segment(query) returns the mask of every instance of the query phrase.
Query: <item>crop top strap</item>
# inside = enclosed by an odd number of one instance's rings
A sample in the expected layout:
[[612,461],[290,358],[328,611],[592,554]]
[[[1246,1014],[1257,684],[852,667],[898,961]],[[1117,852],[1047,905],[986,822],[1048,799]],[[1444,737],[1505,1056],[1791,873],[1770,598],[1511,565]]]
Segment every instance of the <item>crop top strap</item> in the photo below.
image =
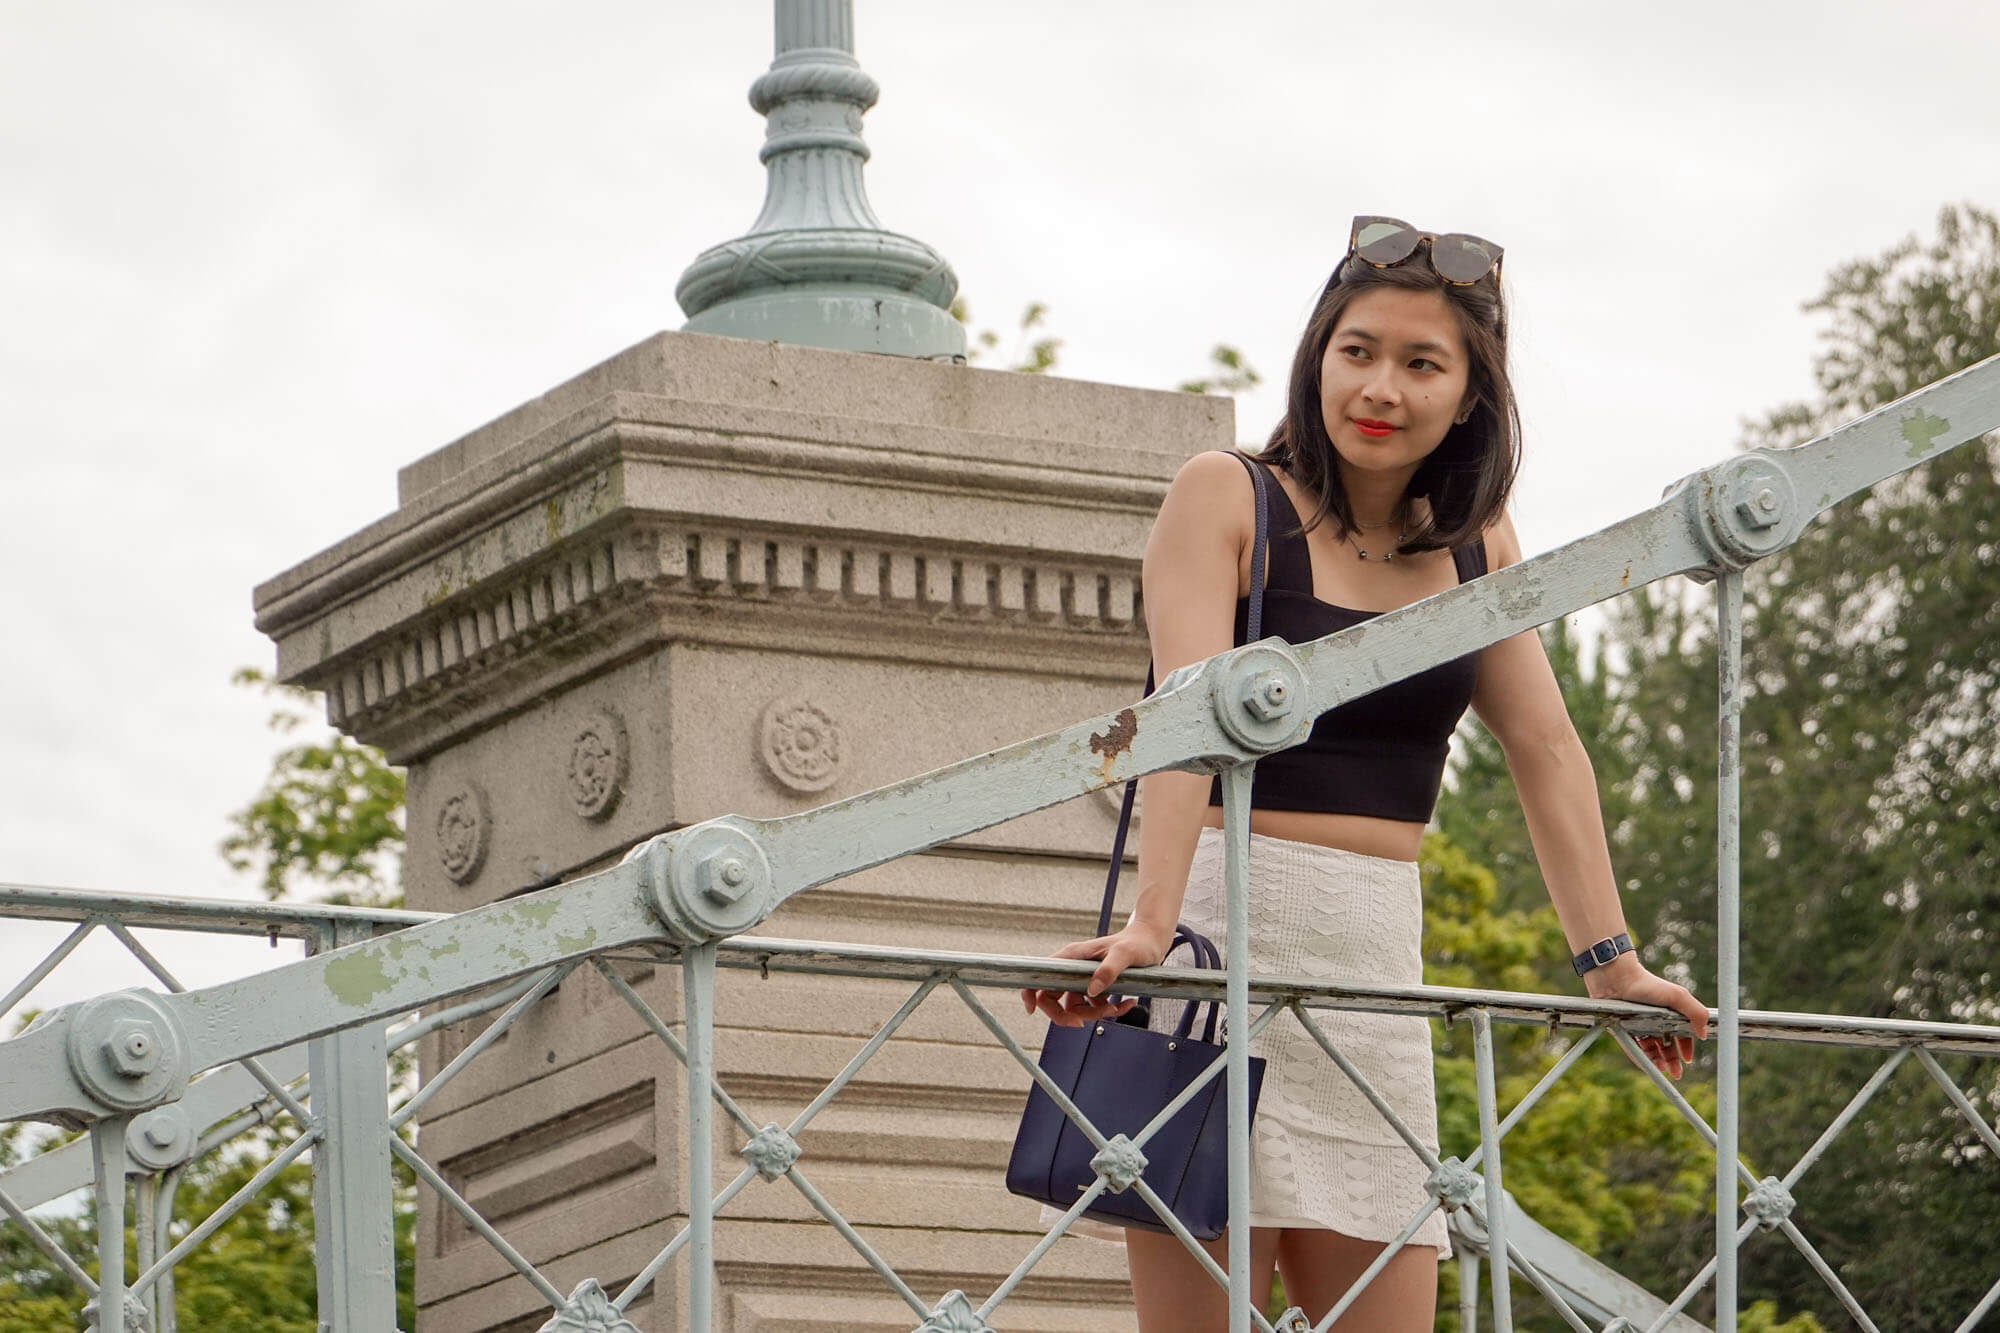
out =
[[1278,481],[1275,469],[1261,460],[1251,460],[1271,476],[1272,506],[1266,589],[1301,593],[1309,597],[1313,595],[1313,580],[1310,556],[1303,530],[1303,521],[1289,494]]
[[1463,583],[1484,575],[1489,572],[1487,552],[1483,534],[1470,544],[1452,551],[1458,582]]

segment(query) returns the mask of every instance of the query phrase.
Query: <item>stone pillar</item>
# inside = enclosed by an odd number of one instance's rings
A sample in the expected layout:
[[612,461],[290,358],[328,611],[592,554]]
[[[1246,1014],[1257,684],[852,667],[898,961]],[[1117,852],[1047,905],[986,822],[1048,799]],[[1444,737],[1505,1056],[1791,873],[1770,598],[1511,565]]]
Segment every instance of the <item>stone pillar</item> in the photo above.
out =
[[[407,899],[413,908],[456,911],[603,867],[639,838],[729,812],[761,817],[800,811],[1104,711],[1138,695],[1146,658],[1138,585],[1140,549],[1167,482],[1187,455],[1233,442],[1230,402],[925,362],[681,333],[655,336],[401,471],[395,512],[257,589],[258,625],[276,641],[280,678],[326,691],[330,720],[409,768]],[[680,1068],[599,975],[579,971],[426,1107],[422,1152],[565,1292],[589,1276],[616,1292],[685,1222]],[[933,997],[802,1137],[802,1168],[928,1303],[956,1286],[982,1299],[1031,1246],[1037,1209],[1005,1193],[1000,1176],[1028,1080],[951,994]],[[1116,807],[1100,793],[795,898],[762,929],[779,936],[1033,954],[1088,931]],[[755,1182],[718,1220],[719,1328],[913,1328],[919,1321],[789,1184]],[[717,1004],[719,1077],[757,1122],[789,1120],[908,994],[898,985],[724,971]],[[417,1268],[423,1333],[537,1328],[545,1317],[530,1287],[426,1192]],[[1120,1248],[1072,1238],[1058,1245],[1004,1308],[1006,1328],[1094,1330],[1130,1326]],[[670,1025],[679,1023],[678,971],[629,958],[616,964]],[[641,1329],[675,1329],[683,1260],[632,1313]],[[471,1026],[434,1038],[421,1057],[431,1073],[475,1035]],[[743,1135],[718,1116],[718,1180],[729,1179]],[[1040,1028],[997,992],[992,1005],[1033,1049]]]

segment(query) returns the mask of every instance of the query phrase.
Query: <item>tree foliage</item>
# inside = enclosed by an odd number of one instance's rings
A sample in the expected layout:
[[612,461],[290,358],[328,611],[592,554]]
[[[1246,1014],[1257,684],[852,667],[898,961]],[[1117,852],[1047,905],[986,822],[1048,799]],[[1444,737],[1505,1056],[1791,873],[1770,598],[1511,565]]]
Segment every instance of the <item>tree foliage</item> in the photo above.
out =
[[[1995,1021],[1995,917],[2000,914],[2000,559],[2000,452],[1990,436],[1840,504],[1745,576],[1742,844],[1742,1002],[1754,1007],[1917,1019]],[[1715,940],[1717,646],[1712,592],[1683,584],[1648,590],[1611,605],[1606,635],[1584,671],[1561,635],[1547,640],[1599,772],[1629,920],[1658,966],[1712,993]],[[1883,1327],[1953,1327],[1992,1282],[1990,1237],[2000,1230],[2000,1166],[1911,1060],[1798,1184],[1796,1220]],[[1814,400],[1782,405],[1746,425],[1745,446],[1786,448],[2000,351],[2000,218],[1971,206],[1943,209],[1935,234],[1838,267],[1806,309],[1822,319]],[[1882,1056],[1771,1044],[1745,1048],[1742,1152],[1757,1174],[1784,1174],[1876,1067]],[[1529,902],[1535,880],[1490,740],[1467,743],[1440,823],[1499,869],[1506,903]],[[1848,1319],[1824,1284],[1780,1238],[1760,1235],[1745,1243],[1742,1291],[1842,1326]],[[1990,1119],[2000,1107],[2000,1077],[1989,1062],[1944,1062]],[[1665,1260],[1677,1244],[1669,1227],[1640,1245]]]
[[1253,387],[1262,382],[1262,376],[1252,367],[1239,349],[1229,344],[1217,344],[1210,351],[1208,373],[1204,376],[1183,381],[1177,385],[1178,391],[1195,394],[1214,394],[1231,395]]
[[[173,1270],[179,1327],[209,1333],[318,1333],[311,1166],[302,1161],[291,1164]],[[0,1224],[0,1333],[66,1333],[77,1328],[86,1295],[15,1226]],[[187,1165],[179,1182],[168,1243],[176,1243],[240,1189],[283,1147],[279,1133],[267,1126]],[[92,1210],[39,1218],[41,1225],[94,1279],[98,1273]],[[414,1291],[410,1266],[414,1253],[415,1207],[398,1206],[394,1219],[399,1267],[398,1327],[415,1328]],[[0,1125],[0,1169],[49,1144],[24,1125]],[[398,1164],[398,1202],[409,1200],[414,1183]],[[137,1254],[128,1204],[127,1254]]]
[[[1046,334],[1035,335],[1045,322],[1049,308],[1044,302],[1034,301],[1026,305],[1018,322],[1014,344],[1007,358],[1005,369],[1026,374],[1048,373],[1056,367],[1063,340]],[[989,328],[971,330],[971,311],[962,294],[952,302],[949,313],[969,328],[966,362],[974,363],[999,352],[1002,338],[999,333]]]
[[[266,896],[274,900],[308,885],[328,886],[320,901],[385,906],[400,904],[396,885],[403,846],[404,771],[387,764],[380,752],[331,729],[318,738],[287,746],[275,756],[263,786],[250,802],[229,816],[231,831],[221,844],[221,853],[234,870],[255,873]],[[266,724],[277,734],[292,735],[309,722],[303,708],[319,696],[300,687],[277,685],[257,669],[242,668],[234,676],[236,684],[262,689],[283,702]]]

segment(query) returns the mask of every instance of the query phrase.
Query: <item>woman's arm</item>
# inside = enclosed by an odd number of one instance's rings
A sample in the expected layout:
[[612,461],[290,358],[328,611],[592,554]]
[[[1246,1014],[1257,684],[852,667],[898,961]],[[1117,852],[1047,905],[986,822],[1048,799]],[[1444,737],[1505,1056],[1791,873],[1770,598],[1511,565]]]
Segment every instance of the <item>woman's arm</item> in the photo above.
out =
[[[1530,631],[1496,644],[1482,652],[1473,708],[1501,746],[1518,791],[1536,858],[1573,954],[1626,929],[1613,875],[1594,772],[1572,722],[1538,636]],[[1707,1036],[1707,1010],[1690,992],[1651,973],[1632,952],[1584,974],[1587,993],[1674,1009],[1686,1016],[1697,1038]],[[1692,1039],[1644,1038],[1640,1045],[1663,1071],[1677,1078],[1693,1053]],[[1504,516],[1486,534],[1490,569],[1517,562],[1522,554],[1510,519]]]
[[[1233,647],[1234,604],[1242,593],[1253,529],[1253,486],[1241,463],[1223,453],[1204,453],[1182,466],[1165,498],[1147,543],[1143,575],[1144,602],[1156,677]],[[1209,777],[1167,770],[1141,779],[1145,816],[1140,826],[1137,896],[1126,926],[1111,935],[1064,945],[1055,957],[1101,959],[1085,993],[1024,989],[1023,1000],[1030,1010],[1039,1007],[1053,1022],[1073,1026],[1126,1012],[1136,1001],[1112,1003],[1098,998],[1126,968],[1161,963],[1172,941],[1210,788]]]

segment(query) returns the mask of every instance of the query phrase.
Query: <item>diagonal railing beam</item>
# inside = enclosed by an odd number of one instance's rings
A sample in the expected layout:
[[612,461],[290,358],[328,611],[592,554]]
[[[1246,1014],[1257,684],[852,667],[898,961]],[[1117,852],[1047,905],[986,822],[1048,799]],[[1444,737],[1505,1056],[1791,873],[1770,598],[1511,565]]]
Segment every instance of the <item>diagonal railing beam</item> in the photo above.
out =
[[[745,930],[793,894],[1135,776],[1164,769],[1219,770],[1297,741],[1317,715],[1405,677],[1651,582],[1680,573],[1741,567],[1788,544],[1813,516],[1853,493],[2000,426],[2000,358],[1992,358],[1795,449],[1741,454],[1685,480],[1658,506],[1575,542],[1320,641],[1292,647],[1267,639],[1173,674],[1157,694],[1124,710],[800,815],[761,822],[729,817],[645,843],[636,858],[602,873],[166,1001],[160,1011],[184,1040],[191,1073],[410,1009],[608,948],[672,938],[698,941]],[[179,1089],[143,1090],[112,1104],[77,1079],[66,1058],[77,1016],[72,1006],[0,1047],[0,1120],[59,1117],[77,1123],[170,1100]],[[288,1004],[266,1002],[280,988]]]
[[32,991],[88,937],[100,922],[94,919],[87,919],[79,924],[48,954],[15,985],[0,997],[0,1018],[9,1013],[19,1001]]
[[1953,1079],[1947,1074],[1928,1050],[1918,1048],[1916,1052],[1919,1060],[1953,1105],[1975,1130],[1990,1152],[2000,1158],[2000,1134],[1988,1123]]
[[[1802,446],[1740,454],[1685,479],[1657,506],[1577,541],[1295,650],[1305,674],[1303,712],[1311,717],[1438,664],[1663,578],[1726,564],[1740,568],[1791,543],[1811,519],[1849,495],[2000,427],[2000,357],[1992,357]],[[1224,663],[1259,661],[1257,644],[1169,676],[1155,695],[1114,717],[1096,720],[807,812],[768,821],[733,821],[755,831],[770,860],[774,905],[795,893],[1112,783],[1166,768],[1203,768],[1263,751],[1226,727],[1204,726],[1194,703],[1234,704]],[[1755,520],[1739,515],[1737,505],[1770,500]]]

